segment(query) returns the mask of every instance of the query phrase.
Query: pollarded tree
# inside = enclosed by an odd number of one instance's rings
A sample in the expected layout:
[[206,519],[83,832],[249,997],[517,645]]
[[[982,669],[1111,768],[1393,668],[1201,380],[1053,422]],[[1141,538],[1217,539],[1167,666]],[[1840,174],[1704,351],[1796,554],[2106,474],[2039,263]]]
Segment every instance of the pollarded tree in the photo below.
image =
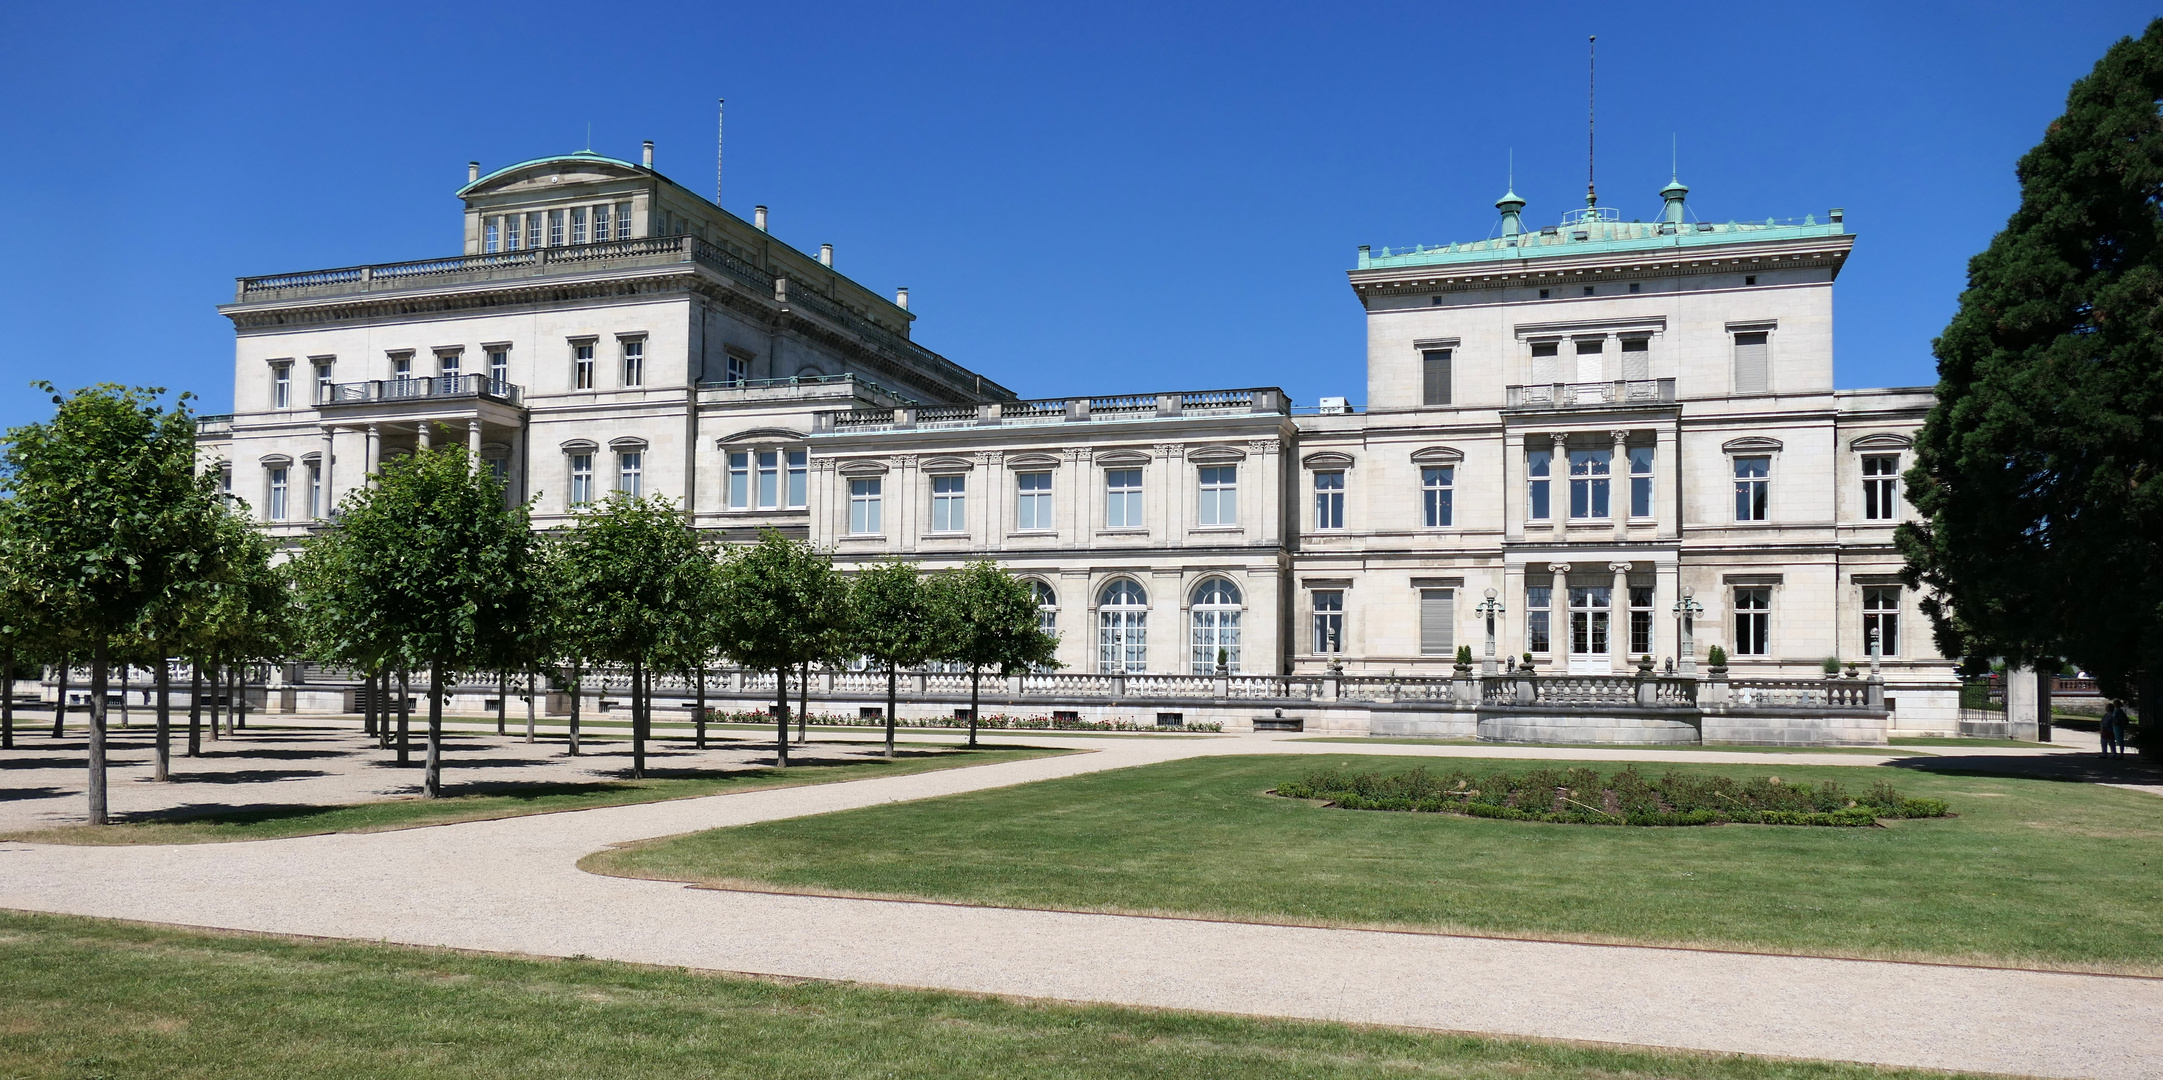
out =
[[93,825],[107,823],[106,750],[107,687],[112,644],[135,633],[184,561],[175,555],[193,542],[189,507],[211,479],[195,470],[194,423],[182,397],[178,409],[161,405],[163,390],[100,385],[52,398],[58,410],[51,421],[10,429],[0,459],[0,487],[8,495],[6,512],[16,570],[50,627],[69,639],[59,643],[63,652],[77,647],[91,658],[88,818]]
[[831,659],[850,628],[847,584],[832,566],[830,557],[816,550],[806,541],[788,539],[768,529],[756,544],[724,551],[712,612],[711,639],[740,666],[776,672],[777,766],[788,766],[788,672],[798,666]]
[[[2119,694],[2138,683],[2144,719],[2163,716],[2163,214],[2163,121],[2163,19],[2137,39],[2121,39],[2069,93],[2066,111],[2020,161],[2021,204],[1985,252],[1972,259],[1959,310],[1934,346],[1940,373],[1936,404],[1919,434],[1907,492],[1924,519],[1900,530],[1910,581],[1938,593],[1924,603],[1945,654],[2003,655],[2015,660],[2069,657]],[[2163,737],[2163,722],[2142,725],[2150,737]]]
[[714,583],[713,563],[673,502],[661,496],[642,498],[618,492],[599,505],[579,513],[575,527],[561,537],[549,569],[561,577],[550,585],[559,607],[551,622],[569,635],[571,651],[579,657],[630,665],[632,678],[633,778],[643,778],[647,740],[651,729],[651,678],[655,668],[682,673],[697,664],[705,653],[705,607],[711,602]]
[[475,469],[462,447],[422,450],[379,471],[377,488],[355,490],[340,503],[337,568],[351,577],[350,592],[330,617],[366,623],[332,631],[357,641],[374,641],[386,664],[402,671],[424,666],[429,672],[429,728],[423,789],[428,798],[441,796],[441,701],[447,674],[460,670],[496,670],[514,654],[535,615],[532,582],[534,540],[526,505],[507,506],[502,487],[484,471]]
[[895,755],[898,669],[920,665],[928,659],[934,647],[934,620],[923,580],[915,564],[896,560],[877,563],[857,574],[850,584],[849,604],[852,618],[850,641],[855,651],[885,667],[888,687],[885,720],[887,758]]
[[1057,638],[1041,630],[1041,613],[1032,587],[989,560],[974,561],[957,570],[934,575],[926,587],[934,617],[934,658],[967,665],[972,683],[968,746],[976,747],[982,673],[988,668],[1005,677],[1056,665]]

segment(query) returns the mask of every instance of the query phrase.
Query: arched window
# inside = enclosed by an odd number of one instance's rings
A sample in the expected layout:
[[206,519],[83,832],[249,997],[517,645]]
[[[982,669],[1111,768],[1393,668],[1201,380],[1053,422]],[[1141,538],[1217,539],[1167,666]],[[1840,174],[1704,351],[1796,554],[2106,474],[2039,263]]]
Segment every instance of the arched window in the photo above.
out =
[[1116,579],[1104,588],[1099,597],[1099,637],[1101,670],[1107,674],[1140,673],[1146,670],[1146,632],[1147,598],[1139,584],[1129,579]]
[[1228,673],[1240,671],[1240,637],[1241,595],[1234,583],[1222,578],[1210,578],[1201,583],[1193,592],[1191,612],[1192,669],[1195,674],[1216,674],[1220,661]]
[[1057,594],[1048,583],[1041,581],[1032,581],[1031,585],[1039,611],[1040,631],[1050,635],[1057,636]]

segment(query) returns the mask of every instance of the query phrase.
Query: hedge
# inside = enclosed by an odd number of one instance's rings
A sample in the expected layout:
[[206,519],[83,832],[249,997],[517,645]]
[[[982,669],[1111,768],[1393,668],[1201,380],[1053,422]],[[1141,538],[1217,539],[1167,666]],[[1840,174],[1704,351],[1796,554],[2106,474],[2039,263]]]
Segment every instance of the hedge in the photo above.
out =
[[1461,814],[1492,819],[1599,825],[1679,826],[1733,823],[1837,827],[1869,826],[1884,818],[1923,818],[1947,816],[1950,807],[1943,800],[1907,798],[1881,780],[1866,792],[1850,793],[1831,780],[1817,785],[1782,783],[1777,776],[1738,780],[1729,776],[1670,773],[1649,781],[1631,766],[1604,778],[1597,769],[1537,769],[1519,774],[1500,772],[1477,776],[1460,769],[1440,774],[1421,766],[1398,773],[1364,773],[1327,769],[1278,786],[1273,792],[1281,797],[1320,800],[1338,809]]

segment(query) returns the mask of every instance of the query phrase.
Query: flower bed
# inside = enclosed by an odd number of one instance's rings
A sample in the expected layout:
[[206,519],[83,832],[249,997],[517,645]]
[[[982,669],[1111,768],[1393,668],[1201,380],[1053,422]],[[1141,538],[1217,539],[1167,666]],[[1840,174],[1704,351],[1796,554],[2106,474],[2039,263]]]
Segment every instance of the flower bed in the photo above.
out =
[[[993,714],[982,717],[977,724],[979,730],[1119,731],[1124,732],[1180,731],[1214,733],[1223,731],[1220,722],[1199,722],[1162,727],[1121,720],[1094,721],[1043,716],[1027,717]],[[885,728],[885,719],[813,714],[806,719],[812,727]],[[895,726],[900,729],[966,729],[969,725],[964,717],[898,718]],[[724,712],[709,709],[708,720],[717,723],[769,725],[776,721],[766,712]]]
[[1950,810],[1943,800],[1906,798],[1881,780],[1866,792],[1849,793],[1832,781],[1818,785],[1784,784],[1776,776],[1738,780],[1733,777],[1670,772],[1650,781],[1630,767],[1605,777],[1595,769],[1546,769],[1475,776],[1460,769],[1438,774],[1423,766],[1390,774],[1321,770],[1273,789],[1281,797],[1321,800],[1340,809],[1451,813],[1496,819],[1600,825],[1674,826],[1737,823],[1818,826],[1871,826],[1882,818],[1922,818],[1946,816]]

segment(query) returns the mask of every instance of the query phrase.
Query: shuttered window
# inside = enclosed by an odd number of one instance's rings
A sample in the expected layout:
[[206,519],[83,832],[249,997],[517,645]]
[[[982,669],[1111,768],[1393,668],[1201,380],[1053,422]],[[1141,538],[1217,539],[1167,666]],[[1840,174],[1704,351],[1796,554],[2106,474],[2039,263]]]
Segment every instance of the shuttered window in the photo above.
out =
[[1452,384],[1451,379],[1452,351],[1447,349],[1426,350],[1422,354],[1423,382],[1423,404],[1431,406],[1452,404]]
[[1622,353],[1622,379],[1634,381],[1650,379],[1649,358],[1649,338],[1624,338],[1621,343]]
[[1734,393],[1739,394],[1761,394],[1769,391],[1769,359],[1768,336],[1766,332],[1736,333],[1734,337]]
[[1420,590],[1420,650],[1423,655],[1446,655],[1454,653],[1454,590],[1445,588]]
[[1549,384],[1560,381],[1560,369],[1558,351],[1559,343],[1554,341],[1532,343],[1531,381],[1536,384]]

